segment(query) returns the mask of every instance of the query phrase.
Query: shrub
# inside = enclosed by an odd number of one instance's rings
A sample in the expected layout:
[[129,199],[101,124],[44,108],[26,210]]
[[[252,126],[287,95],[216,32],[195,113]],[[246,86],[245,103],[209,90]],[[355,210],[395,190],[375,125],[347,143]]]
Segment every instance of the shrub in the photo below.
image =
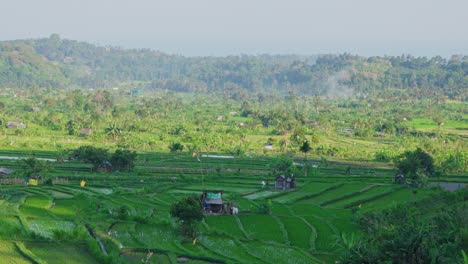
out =
[[267,205],[269,204],[265,202],[266,203],[262,203],[258,205],[257,210],[256,210],[258,214],[270,214],[271,212],[271,206]]
[[180,143],[177,142],[172,144],[169,147],[169,148],[171,152],[181,152],[183,150],[184,146]]
[[395,159],[396,155],[395,153],[387,149],[381,149],[375,153],[374,159],[377,161],[385,162],[389,162]]
[[145,224],[149,223],[149,219],[147,217],[139,216],[134,216],[133,218],[133,222],[134,221],[138,223]]
[[466,152],[460,151],[458,151],[454,153],[450,153],[446,159],[441,163],[441,167],[448,171],[455,172],[461,172],[466,171],[466,170],[468,166],[468,161],[467,157]]
[[47,178],[44,183],[44,185],[47,185],[52,186],[53,184],[53,180],[51,178]]
[[117,211],[117,218],[122,220],[126,220],[128,218],[129,212],[129,208],[126,206],[121,206]]
[[113,169],[115,169],[123,171],[131,171],[135,166],[135,162],[137,155],[135,151],[131,151],[126,149],[122,150],[123,149],[117,149],[113,155],[111,157],[110,161],[113,167]]
[[[349,246],[343,258],[343,263],[461,263],[460,250],[468,246],[468,234],[466,224],[466,214],[463,206],[447,207],[440,208],[427,217],[420,217],[424,210],[414,206],[401,205],[379,212],[372,212],[359,217],[359,221],[365,234],[360,242]],[[446,194],[452,196],[445,199],[454,199],[459,202],[464,200],[466,191],[457,197],[453,194]]]

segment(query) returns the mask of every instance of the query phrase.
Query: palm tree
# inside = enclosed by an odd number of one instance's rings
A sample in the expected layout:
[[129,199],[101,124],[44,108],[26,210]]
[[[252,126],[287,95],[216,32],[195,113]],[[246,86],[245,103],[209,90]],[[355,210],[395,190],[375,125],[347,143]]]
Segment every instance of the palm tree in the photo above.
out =
[[307,176],[307,172],[306,168],[307,168],[306,164],[307,160],[307,153],[312,149],[307,139],[305,139],[301,147],[300,146],[300,151],[304,153],[305,157],[304,162],[304,175]]
[[111,136],[114,141],[118,141],[122,134],[122,129],[118,127],[117,126],[115,123],[111,123],[109,127],[105,128],[105,131],[106,135]]
[[301,147],[300,146],[300,151],[304,153],[305,157],[305,161],[307,161],[307,153],[312,149],[307,139],[305,139]]

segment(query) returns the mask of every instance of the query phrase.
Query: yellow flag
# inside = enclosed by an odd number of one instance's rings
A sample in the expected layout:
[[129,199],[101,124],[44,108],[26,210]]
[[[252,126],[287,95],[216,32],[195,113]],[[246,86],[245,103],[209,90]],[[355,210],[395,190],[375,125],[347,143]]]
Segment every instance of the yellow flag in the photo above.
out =
[[37,186],[38,184],[38,183],[37,179],[29,179],[28,182],[29,185],[32,185]]
[[195,238],[192,243],[194,245],[196,245],[197,239]]
[[85,179],[84,181],[83,179],[80,183],[81,188],[82,187],[85,187],[86,183]]

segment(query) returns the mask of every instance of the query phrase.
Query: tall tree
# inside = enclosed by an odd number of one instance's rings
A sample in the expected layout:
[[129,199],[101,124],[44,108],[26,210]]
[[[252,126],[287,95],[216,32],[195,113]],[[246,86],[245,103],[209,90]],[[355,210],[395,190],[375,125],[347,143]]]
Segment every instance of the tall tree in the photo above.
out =
[[424,151],[420,148],[415,149],[417,150],[411,151],[407,151],[402,154],[395,159],[395,164],[400,173],[403,173],[405,177],[411,179],[414,185],[419,186],[424,185],[426,178],[432,175],[435,171],[434,162],[432,157],[428,153]]
[[199,199],[195,196],[188,196],[177,202],[171,205],[170,211],[170,215],[178,219],[180,226],[181,230],[180,230],[183,235],[193,238],[196,234],[196,224],[203,219],[203,215],[201,203]]
[[95,146],[82,146],[77,149],[74,152],[79,158],[85,162],[90,163],[93,165],[93,169],[94,171],[98,169],[100,165],[101,165],[106,161],[109,159],[109,154],[107,149],[94,147]]
[[40,160],[33,156],[31,157],[26,159],[22,159],[20,160],[24,169],[24,173],[26,177],[37,176],[35,177],[44,176],[40,174],[42,174],[52,169],[53,167],[52,163],[50,161]]
[[117,149],[112,155],[110,159],[111,165],[112,163],[113,168],[122,171],[130,171],[134,168],[137,155],[135,151],[131,151],[126,149]]

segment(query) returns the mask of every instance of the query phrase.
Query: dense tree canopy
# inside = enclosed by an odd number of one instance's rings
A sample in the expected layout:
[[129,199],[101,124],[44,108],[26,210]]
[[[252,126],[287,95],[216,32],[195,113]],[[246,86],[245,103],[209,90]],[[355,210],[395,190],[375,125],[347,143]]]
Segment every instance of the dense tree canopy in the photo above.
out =
[[50,38],[0,42],[0,85],[29,87],[33,85],[59,87],[66,85],[95,88],[100,87],[111,87],[120,83],[130,81],[140,81],[141,88],[154,89],[164,89],[182,92],[192,92],[223,91],[224,95],[232,98],[243,99],[248,97],[246,92],[262,92],[266,90],[273,90],[285,93],[292,91],[299,94],[337,96],[350,95],[351,93],[410,96],[418,98],[433,98],[438,101],[443,100],[446,96],[452,99],[466,100],[468,84],[468,56],[452,56],[449,60],[438,56],[433,58],[415,57],[408,55],[399,56],[371,57],[367,58],[348,54],[313,56],[272,56],[268,55],[254,56],[202,57],[193,58],[166,54],[146,49],[133,49],[129,50],[113,47],[101,47],[86,43],[61,38],[53,34]]
[[110,163],[111,163],[114,170],[127,171],[132,171],[135,166],[135,162],[137,157],[137,153],[134,151],[129,150],[125,149],[117,149],[112,155],[110,159]]
[[25,159],[21,159],[20,162],[24,170],[24,173],[26,177],[32,177],[30,176],[38,177],[43,176],[42,174],[52,169],[53,167],[52,163],[50,161],[44,160],[40,160],[36,158],[34,156]]
[[196,230],[196,223],[202,220],[204,216],[203,216],[201,204],[200,200],[195,196],[188,196],[177,202],[171,205],[170,211],[170,215],[178,219],[180,224],[181,229],[181,233],[184,235],[194,237]]
[[97,170],[99,166],[103,164],[104,162],[109,160],[109,154],[107,149],[94,147],[92,146],[82,146],[80,147],[74,151],[74,153],[77,157],[85,162],[90,163],[93,165],[93,170]]
[[412,180],[416,184],[420,184],[424,182],[424,178],[433,175],[435,171],[434,162],[432,157],[426,152],[419,148],[415,149],[417,150],[411,151],[407,151],[400,155],[395,161],[396,166],[400,173],[402,173],[406,177]]
[[362,239],[347,239],[348,250],[344,257],[344,263],[462,263],[462,257],[461,250],[468,248],[468,212],[465,205],[468,194],[467,190],[461,190],[456,193],[446,193],[438,196],[440,202],[445,201],[449,206],[442,207],[435,212],[427,212],[422,201],[415,205],[402,205],[379,212],[368,213],[359,217],[359,222],[365,235]]

